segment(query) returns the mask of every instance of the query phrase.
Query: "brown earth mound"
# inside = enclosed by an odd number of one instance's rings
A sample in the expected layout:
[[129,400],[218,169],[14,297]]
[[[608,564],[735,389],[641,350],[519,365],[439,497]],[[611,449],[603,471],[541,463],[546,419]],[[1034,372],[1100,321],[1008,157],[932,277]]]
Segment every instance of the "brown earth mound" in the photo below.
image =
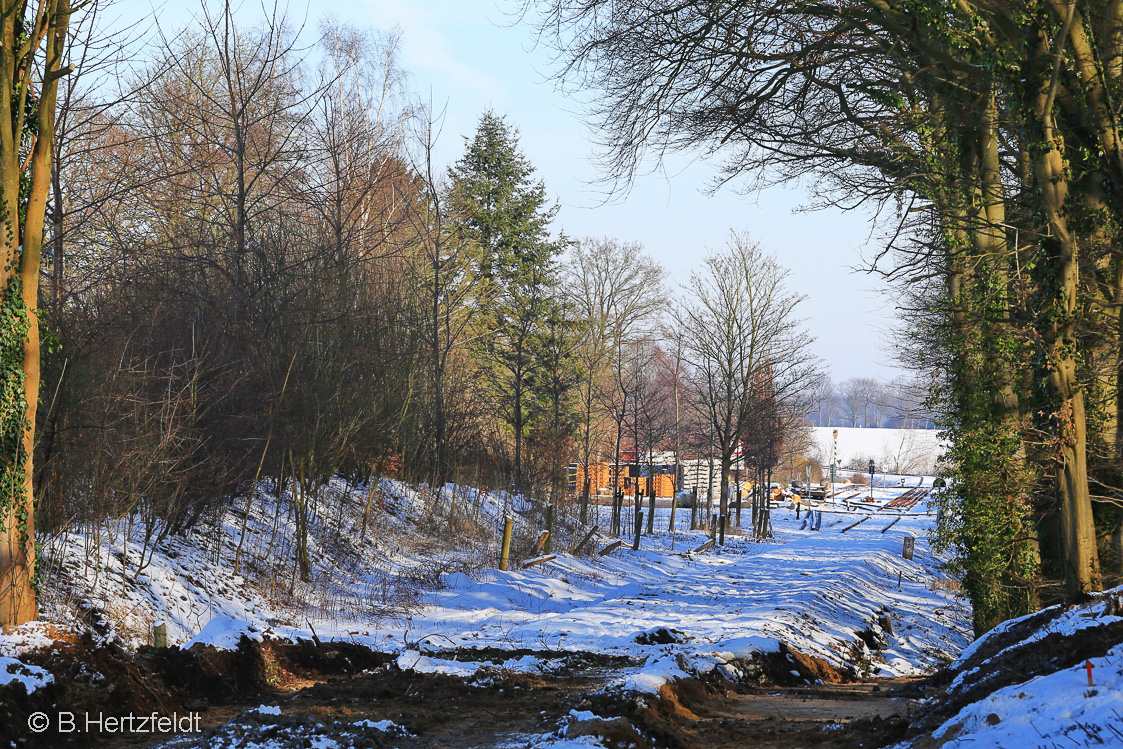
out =
[[75,641],[57,643],[52,649],[27,655],[23,660],[47,669],[55,678],[55,682],[28,695],[21,684],[12,683],[0,689],[0,737],[27,741],[29,746],[96,746],[97,740],[86,734],[33,733],[28,726],[29,715],[40,711],[54,716],[60,709],[77,714],[100,714],[110,717],[207,711],[211,706],[241,704],[264,695],[284,693],[333,675],[351,674],[389,662],[390,657],[347,642],[320,643],[256,642],[243,638],[234,652],[197,646],[188,651],[177,648],[146,648],[132,655],[113,643],[97,643],[89,633]]

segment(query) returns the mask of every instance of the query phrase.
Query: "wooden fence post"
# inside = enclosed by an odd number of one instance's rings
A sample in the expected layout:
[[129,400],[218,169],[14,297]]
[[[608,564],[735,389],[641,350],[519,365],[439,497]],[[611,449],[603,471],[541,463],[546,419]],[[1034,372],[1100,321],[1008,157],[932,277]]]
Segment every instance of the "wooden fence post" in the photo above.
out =
[[522,562],[519,566],[523,569],[526,569],[538,564],[556,559],[556,555],[549,554],[527,560]]
[[554,505],[550,502],[546,507],[546,530],[549,534],[546,541],[543,551],[543,553],[548,555],[552,553],[553,537],[554,511]]
[[584,546],[590,541],[599,530],[599,526],[595,525],[589,532],[572,551],[571,554],[575,556],[579,555]]
[[638,551],[640,547],[640,542],[644,512],[639,509],[636,520],[634,540],[632,548],[633,551]]
[[913,560],[915,543],[915,538],[910,535],[904,537],[904,540],[902,554],[903,558],[909,560]]
[[507,571],[509,562],[511,539],[513,527],[513,518],[509,516],[505,517],[500,564],[500,571]]
[[598,556],[604,556],[610,553],[618,548],[623,545],[624,541],[617,539],[619,540],[614,541],[603,548],[598,552]]
[[537,538],[533,545],[531,553],[536,555],[541,553],[545,553],[543,550],[548,544],[550,537],[550,531],[542,531]]
[[167,647],[167,629],[165,621],[155,621],[153,624],[153,646],[159,648],[163,648]]

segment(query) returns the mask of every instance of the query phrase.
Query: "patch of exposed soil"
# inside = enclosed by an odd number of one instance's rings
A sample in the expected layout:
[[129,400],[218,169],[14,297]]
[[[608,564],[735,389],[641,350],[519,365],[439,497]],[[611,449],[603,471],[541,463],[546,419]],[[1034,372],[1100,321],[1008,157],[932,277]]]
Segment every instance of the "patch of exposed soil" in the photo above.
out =
[[65,734],[56,731],[54,725],[39,734],[29,729],[28,720],[33,713],[42,712],[54,718],[61,712],[114,718],[129,715],[201,713],[204,723],[215,719],[214,707],[245,705],[264,696],[286,694],[313,684],[333,674],[352,674],[388,663],[392,657],[346,642],[324,643],[254,642],[244,638],[234,652],[199,646],[188,651],[175,648],[146,648],[131,654],[114,644],[96,643],[90,634],[75,641],[57,643],[52,649],[24,656],[25,661],[43,667],[53,674],[55,682],[29,695],[15,682],[0,690],[0,736],[30,747],[99,746],[113,743],[136,744],[130,739],[75,731]]
[[[399,671],[393,657],[348,643],[259,643],[244,639],[236,651],[152,649],[133,654],[86,639],[28,659],[54,672],[56,683],[29,696],[11,688],[0,693],[0,735],[29,747],[153,747],[170,736],[30,733],[26,719],[36,710],[115,715],[199,711],[202,733],[177,739],[175,747],[207,747],[250,738],[273,741],[272,746],[309,747],[324,737],[345,746],[414,749],[532,746],[546,735],[595,736],[606,747],[718,748],[750,745],[757,749],[805,747],[872,747],[886,744],[902,735],[908,701],[899,695],[917,688],[911,680],[858,680],[820,660],[787,649],[741,668],[747,679],[738,685],[715,676],[664,685],[659,695],[622,695],[603,688],[623,669],[637,665],[629,659],[574,653],[534,652],[550,673],[528,674],[485,665],[471,678]],[[508,651],[459,651],[442,655],[468,661],[498,663],[521,654]],[[261,704],[280,706],[279,716],[247,709]],[[593,712],[598,718],[571,718],[571,710]],[[400,728],[373,727],[388,720]]]
[[916,678],[877,679],[847,684],[829,684],[795,687],[737,687],[690,679],[664,686],[658,699],[640,699],[615,706],[659,746],[690,749],[752,746],[756,749],[791,749],[807,747],[828,747],[834,749],[883,746],[901,737],[906,727],[910,702],[902,694],[915,688]]

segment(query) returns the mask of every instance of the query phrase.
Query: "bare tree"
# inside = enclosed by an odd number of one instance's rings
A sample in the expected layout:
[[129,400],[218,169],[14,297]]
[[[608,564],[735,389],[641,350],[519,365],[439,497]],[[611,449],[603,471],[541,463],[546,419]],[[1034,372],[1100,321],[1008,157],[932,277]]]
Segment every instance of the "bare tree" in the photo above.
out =
[[[679,483],[679,478],[682,472],[681,466],[683,442],[683,406],[686,365],[684,358],[685,350],[684,338],[679,330],[667,329],[664,334],[667,350],[660,358],[659,362],[664,376],[669,381],[671,393],[673,413],[673,437],[674,463],[672,502],[670,528],[674,531],[678,495],[683,488]],[[697,509],[692,507],[692,514]]]
[[[630,338],[651,331],[657,311],[662,304],[664,271],[660,265],[644,254],[641,244],[603,238],[582,240],[573,247],[566,279],[577,314],[584,320],[583,337],[579,352],[585,374],[580,390],[581,428],[580,457],[585,470],[585,480],[581,489],[581,520],[586,519],[590,490],[589,466],[601,439],[599,405],[614,403],[625,407],[625,393],[605,393],[618,390],[621,380],[613,375],[620,373],[622,347]],[[620,458],[617,439],[616,462]],[[619,425],[623,420],[612,419]]]
[[885,441],[878,463],[884,472],[900,474],[930,474],[934,472],[937,455],[930,444],[920,438],[916,429],[901,429],[896,439]]
[[823,376],[819,381],[813,392],[813,396],[817,421],[816,425],[822,427],[832,427],[832,418],[838,396],[834,383],[829,376]]
[[[637,471],[638,477],[646,476],[649,505],[646,530],[649,534],[653,531],[656,487],[655,453],[673,433],[674,427],[673,404],[673,387],[662,375],[665,370],[660,364],[663,354],[653,339],[637,340],[637,350],[634,363],[634,372],[631,422],[635,462],[638,467],[642,462],[645,467]],[[636,496],[639,497],[639,481],[636,485]]]
[[[6,112],[0,119],[0,171],[3,175],[4,236],[3,243],[3,303],[9,311],[1,337],[4,366],[0,378],[4,406],[0,423],[0,442],[3,446],[0,508],[0,625],[17,625],[36,618],[37,604],[34,586],[35,540],[33,481],[36,411],[39,399],[41,363],[38,299],[46,204],[50,193],[51,168],[59,80],[73,69],[63,63],[72,9],[70,0],[45,0],[30,7],[20,0],[4,0],[0,5],[0,74],[0,91]],[[28,114],[35,118],[37,133],[30,132]],[[26,205],[25,214],[17,208]]]
[[691,363],[701,407],[713,432],[721,468],[720,514],[728,517],[728,475],[738,446],[756,403],[754,387],[767,380],[775,408],[781,413],[806,413],[807,395],[819,375],[818,361],[810,351],[811,338],[801,328],[801,321],[794,317],[793,308],[801,299],[784,288],[788,271],[745,235],[731,232],[725,250],[706,257],[702,272],[693,274],[686,290],[690,296],[676,311],[676,323],[684,331],[686,355]]
[[871,410],[879,427],[880,421],[877,417],[880,410],[880,406],[884,399],[883,391],[879,382],[871,377],[846,379],[840,386],[842,406],[851,426],[869,427]]
[[397,60],[400,40],[398,34],[379,35],[327,20],[321,23],[321,45],[327,55],[321,64],[319,88],[324,92],[314,100],[310,124],[314,182],[309,191],[308,200],[330,232],[338,263],[347,264],[346,252],[356,253],[360,258],[392,253],[398,249],[388,242],[395,220],[399,220],[408,203],[404,200],[387,212],[376,205],[384,183],[400,178],[404,168],[401,157],[403,142],[418,112],[404,89],[405,74]]

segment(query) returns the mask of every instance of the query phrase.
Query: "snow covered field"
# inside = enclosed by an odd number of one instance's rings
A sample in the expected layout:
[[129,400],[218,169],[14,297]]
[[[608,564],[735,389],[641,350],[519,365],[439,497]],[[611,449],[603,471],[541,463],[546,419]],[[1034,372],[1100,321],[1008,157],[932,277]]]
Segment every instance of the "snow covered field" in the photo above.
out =
[[838,432],[836,459],[842,466],[856,464],[864,466],[870,459],[874,460],[878,470],[893,473],[932,473],[944,446],[938,438],[939,430],[913,429],[891,429],[840,427],[813,427],[812,432],[816,449],[812,456],[825,465],[829,462],[834,430]]

